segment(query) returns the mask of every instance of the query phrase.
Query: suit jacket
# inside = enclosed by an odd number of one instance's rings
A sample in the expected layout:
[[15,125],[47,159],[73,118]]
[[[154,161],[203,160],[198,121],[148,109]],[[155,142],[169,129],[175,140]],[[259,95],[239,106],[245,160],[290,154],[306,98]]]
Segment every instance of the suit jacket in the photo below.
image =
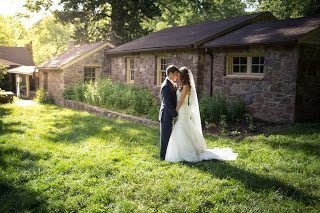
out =
[[164,122],[172,122],[173,118],[178,116],[178,114],[176,111],[177,101],[176,90],[174,86],[170,81],[171,80],[166,79],[162,84],[161,89],[161,95],[162,101],[159,116],[159,121]]

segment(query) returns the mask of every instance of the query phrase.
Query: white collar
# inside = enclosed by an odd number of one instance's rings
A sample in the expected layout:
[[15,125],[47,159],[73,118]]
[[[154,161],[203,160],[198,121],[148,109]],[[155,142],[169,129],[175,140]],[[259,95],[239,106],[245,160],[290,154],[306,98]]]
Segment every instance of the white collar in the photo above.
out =
[[167,79],[172,83],[173,87],[175,84],[172,80],[167,77],[165,78]]

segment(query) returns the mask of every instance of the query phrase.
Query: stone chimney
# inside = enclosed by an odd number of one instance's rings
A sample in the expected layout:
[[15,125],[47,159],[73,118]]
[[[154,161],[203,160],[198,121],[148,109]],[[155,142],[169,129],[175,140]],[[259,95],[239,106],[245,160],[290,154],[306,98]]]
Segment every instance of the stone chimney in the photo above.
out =
[[24,45],[25,49],[31,52],[32,56],[33,55],[33,51],[32,42],[31,40],[30,43]]
[[71,38],[68,42],[68,49],[72,49],[74,46],[74,40],[72,39]]

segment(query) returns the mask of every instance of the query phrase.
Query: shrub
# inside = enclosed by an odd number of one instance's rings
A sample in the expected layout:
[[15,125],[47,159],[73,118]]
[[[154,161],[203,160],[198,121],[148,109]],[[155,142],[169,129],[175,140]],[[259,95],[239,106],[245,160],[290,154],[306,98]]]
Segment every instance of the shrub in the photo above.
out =
[[72,95],[74,95],[74,92],[73,87],[69,87],[65,88],[65,89],[62,94],[62,96],[65,98],[63,99],[71,100]]
[[245,106],[245,102],[239,97],[234,97],[236,98],[231,99],[231,102],[229,106],[229,110],[231,118],[231,120],[238,120],[243,119],[245,114],[246,114]]
[[225,94],[222,92],[217,92],[210,97],[208,93],[204,93],[199,101],[199,105],[201,118],[202,123],[205,123],[206,121],[211,122],[218,122],[221,120],[221,116],[223,115],[227,115],[228,114],[227,101]]
[[216,92],[210,97],[208,93],[204,93],[199,101],[200,112],[201,116],[201,120],[202,124],[215,123],[222,122],[222,118],[225,123],[228,120],[236,120],[243,119],[245,114],[246,114],[244,101],[239,97],[232,98],[228,103],[225,93],[221,92]]
[[147,115],[150,119],[157,120],[158,115],[156,116],[159,112],[160,106],[154,106],[155,99],[149,89],[137,84],[126,84],[122,82],[114,82],[110,79],[104,79],[96,82],[92,82],[87,84],[76,84],[72,86],[65,89],[63,93],[63,98],[87,103],[95,105],[114,110],[124,111],[129,114],[138,115]]
[[54,98],[52,96],[48,96],[46,93],[45,89],[43,88],[41,88],[37,90],[36,93],[36,98],[37,98],[39,103],[44,104],[53,104],[54,102]]
[[84,93],[85,93],[87,86],[86,84],[75,84],[73,87],[74,94],[72,95],[71,99],[76,101],[83,102],[85,99]]

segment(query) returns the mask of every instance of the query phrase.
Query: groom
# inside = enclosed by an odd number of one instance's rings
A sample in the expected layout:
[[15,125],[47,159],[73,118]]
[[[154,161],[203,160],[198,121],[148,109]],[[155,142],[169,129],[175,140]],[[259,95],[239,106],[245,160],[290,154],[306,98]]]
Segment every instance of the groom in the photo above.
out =
[[176,81],[179,76],[180,72],[178,68],[173,65],[171,65],[167,67],[166,72],[166,78],[162,84],[161,89],[161,94],[162,102],[159,115],[160,125],[160,132],[161,136],[160,143],[160,160],[165,160],[165,157],[167,148],[173,125],[173,119],[177,118],[178,114],[176,110],[177,103],[176,90],[174,82]]

